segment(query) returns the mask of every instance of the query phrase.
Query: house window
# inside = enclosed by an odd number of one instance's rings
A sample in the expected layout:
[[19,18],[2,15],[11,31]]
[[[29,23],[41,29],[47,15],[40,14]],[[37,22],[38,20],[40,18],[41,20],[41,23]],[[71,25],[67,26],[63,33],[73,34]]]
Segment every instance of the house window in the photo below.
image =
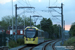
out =
[[13,30],[10,30],[10,34],[13,34],[12,31]]
[[23,30],[20,30],[20,34],[23,34]]

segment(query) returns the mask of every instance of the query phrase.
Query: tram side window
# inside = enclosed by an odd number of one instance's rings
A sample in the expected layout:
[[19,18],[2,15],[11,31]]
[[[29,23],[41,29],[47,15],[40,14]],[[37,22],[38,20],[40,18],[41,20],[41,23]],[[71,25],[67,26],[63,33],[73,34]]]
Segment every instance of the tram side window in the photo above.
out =
[[43,37],[43,32],[41,32],[41,37]]
[[38,31],[38,37],[41,37],[41,33],[42,32]]
[[38,36],[38,31],[36,31],[36,35],[34,36]]
[[43,37],[43,32],[41,32],[41,36]]
[[44,37],[44,32],[41,32],[41,36]]

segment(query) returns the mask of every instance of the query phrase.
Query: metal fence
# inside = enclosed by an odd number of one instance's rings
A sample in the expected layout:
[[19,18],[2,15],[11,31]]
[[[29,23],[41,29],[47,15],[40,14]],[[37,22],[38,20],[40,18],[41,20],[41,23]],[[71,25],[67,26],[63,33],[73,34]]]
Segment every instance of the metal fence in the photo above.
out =
[[6,33],[4,32],[0,32],[0,46],[6,46]]
[[6,34],[6,31],[2,32],[0,32],[0,46],[6,46],[6,41],[10,39],[10,34]]

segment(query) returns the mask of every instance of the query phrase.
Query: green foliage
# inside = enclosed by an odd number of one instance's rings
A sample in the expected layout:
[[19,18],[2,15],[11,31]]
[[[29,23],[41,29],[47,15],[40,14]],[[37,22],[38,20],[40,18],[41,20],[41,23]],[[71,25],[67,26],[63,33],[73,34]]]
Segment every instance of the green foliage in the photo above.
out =
[[[60,32],[60,34],[59,34],[59,31],[61,31],[61,27],[58,25],[57,24],[53,25],[53,36],[55,36],[55,38],[59,38],[60,35],[61,35],[61,32]],[[60,30],[59,30],[60,29]]]
[[70,38],[66,41],[64,43],[65,46],[75,46],[75,37],[72,37]]
[[52,36],[53,31],[51,30],[53,29],[52,24],[52,22],[49,17],[47,20],[47,18],[43,18],[41,21],[41,29],[49,33],[49,38],[53,37]]
[[75,36],[75,21],[71,26],[69,33],[71,37]]
[[35,26],[40,29],[40,24],[39,24],[37,25]]
[[16,42],[12,40],[9,42],[9,46],[12,48],[18,46],[17,42]]
[[[10,16],[4,16],[2,19],[2,21],[0,21],[0,26],[4,28],[6,30],[8,26],[12,26],[12,17]],[[17,25],[19,26],[23,26],[24,24],[24,20],[25,22],[26,27],[28,25],[30,25],[30,21],[30,17],[21,16],[23,17],[17,16]],[[15,17],[13,15],[13,24],[15,27]],[[31,22],[32,25],[34,25],[33,22]],[[32,21],[32,18],[31,20]]]
[[17,42],[19,45],[23,45],[24,43],[24,39],[19,38],[17,41]]
[[[59,25],[55,25],[57,24],[53,25],[51,20],[49,19],[51,18],[46,19],[48,18],[43,18],[41,21],[41,29],[49,33],[49,38],[55,39],[53,38],[59,38]],[[40,28],[40,24],[36,26],[38,27],[39,28]],[[60,28],[60,33],[61,31],[61,26]],[[61,36],[61,33],[60,34]]]
[[16,43],[14,40],[11,40],[9,43],[9,48],[18,47],[16,46],[24,45],[24,39],[18,39]]

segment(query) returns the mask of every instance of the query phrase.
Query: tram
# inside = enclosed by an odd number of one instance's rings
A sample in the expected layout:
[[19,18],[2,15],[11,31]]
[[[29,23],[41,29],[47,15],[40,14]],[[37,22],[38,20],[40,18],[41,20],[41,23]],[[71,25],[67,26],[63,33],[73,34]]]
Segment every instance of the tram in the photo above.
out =
[[24,44],[38,44],[44,42],[44,31],[37,28],[38,27],[31,26],[29,26],[25,28],[25,33],[24,40]]

